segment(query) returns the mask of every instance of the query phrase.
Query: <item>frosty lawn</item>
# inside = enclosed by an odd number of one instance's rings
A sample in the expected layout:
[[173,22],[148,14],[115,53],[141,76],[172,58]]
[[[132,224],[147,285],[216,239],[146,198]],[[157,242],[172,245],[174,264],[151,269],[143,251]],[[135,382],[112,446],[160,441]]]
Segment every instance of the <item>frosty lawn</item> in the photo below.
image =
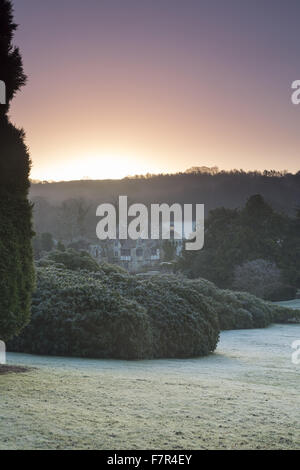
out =
[[228,449],[294,449],[300,447],[300,367],[291,363],[291,343],[300,337],[300,325],[277,325],[264,329],[227,331],[223,333],[215,355],[199,359],[142,361],[127,362],[123,361],[78,359],[43,357],[19,354],[8,354],[9,364],[33,366],[34,370],[21,374],[9,374],[0,376],[0,449],[144,449],[209,449],[213,448]]

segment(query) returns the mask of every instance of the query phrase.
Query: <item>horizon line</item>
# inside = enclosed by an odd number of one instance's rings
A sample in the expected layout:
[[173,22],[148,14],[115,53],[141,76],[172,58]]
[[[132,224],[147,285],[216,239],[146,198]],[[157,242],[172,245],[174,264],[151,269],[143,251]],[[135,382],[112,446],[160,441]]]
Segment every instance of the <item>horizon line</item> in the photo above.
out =
[[[215,176],[219,174],[241,173],[242,174],[256,174],[271,177],[280,177],[290,175],[294,176],[300,173],[300,169],[296,171],[284,170],[267,169],[261,170],[247,170],[234,168],[229,170],[221,169],[214,167],[206,167],[207,171],[201,169],[205,167],[193,167],[196,169],[189,169],[184,171],[180,171],[172,173],[151,173],[128,175],[121,178],[93,178],[84,176],[80,179],[58,180],[48,179],[50,180],[31,178],[29,179],[31,184],[51,184],[60,183],[83,182],[116,181],[121,181],[131,179],[148,179],[165,176],[187,175],[206,175]],[[200,168],[197,172],[196,168]]]

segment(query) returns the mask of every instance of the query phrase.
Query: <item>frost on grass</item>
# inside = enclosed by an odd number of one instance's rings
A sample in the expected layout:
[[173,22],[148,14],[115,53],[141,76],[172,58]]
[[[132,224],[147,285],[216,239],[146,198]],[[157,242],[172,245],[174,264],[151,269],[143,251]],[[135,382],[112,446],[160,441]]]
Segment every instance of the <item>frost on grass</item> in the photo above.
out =
[[0,377],[0,428],[0,449],[116,449],[120,450],[145,449],[296,449],[300,447],[300,368],[291,362],[292,342],[300,337],[300,325],[275,325],[265,329],[230,331],[222,332],[216,353],[206,357],[180,360],[130,361],[47,357],[8,353],[8,363],[37,367],[33,372],[18,375],[10,374]]

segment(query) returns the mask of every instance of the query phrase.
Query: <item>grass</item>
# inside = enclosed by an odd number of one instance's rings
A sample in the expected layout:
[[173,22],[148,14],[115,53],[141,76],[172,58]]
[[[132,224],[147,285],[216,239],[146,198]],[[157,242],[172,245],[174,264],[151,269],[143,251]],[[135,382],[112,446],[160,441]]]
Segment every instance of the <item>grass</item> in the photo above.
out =
[[0,375],[2,375],[10,373],[22,373],[26,372],[31,369],[24,367],[9,365],[0,365]]
[[195,449],[296,449],[300,447],[300,379],[300,367],[291,363],[291,343],[296,339],[300,339],[300,325],[277,325],[264,329],[223,332],[216,354],[204,358],[183,360],[127,361],[76,359],[34,356],[19,354],[8,354],[9,362],[25,367],[35,366],[24,374],[9,374],[0,376],[0,449]]

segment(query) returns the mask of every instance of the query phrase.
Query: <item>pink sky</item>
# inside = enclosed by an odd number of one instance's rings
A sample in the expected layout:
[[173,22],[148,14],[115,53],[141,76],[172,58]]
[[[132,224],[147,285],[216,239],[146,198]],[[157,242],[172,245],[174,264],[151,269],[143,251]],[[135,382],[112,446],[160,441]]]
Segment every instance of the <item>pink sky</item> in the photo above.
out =
[[296,57],[300,55],[300,36],[298,22],[300,4],[291,0],[288,10],[283,2],[265,0],[261,2],[228,0],[225,5],[221,0],[180,2],[176,0],[145,1],[89,0],[83,2],[76,0],[41,2],[37,0],[14,0],[16,20],[20,25],[15,42],[20,46],[29,83],[16,98],[11,109],[12,119],[25,129],[33,161],[32,178],[52,180],[90,178],[117,178],[132,174],[182,171],[192,166],[218,166],[223,169],[239,168],[248,169],[278,168],[299,171],[300,109],[291,104],[291,82],[300,78],[300,67]]

